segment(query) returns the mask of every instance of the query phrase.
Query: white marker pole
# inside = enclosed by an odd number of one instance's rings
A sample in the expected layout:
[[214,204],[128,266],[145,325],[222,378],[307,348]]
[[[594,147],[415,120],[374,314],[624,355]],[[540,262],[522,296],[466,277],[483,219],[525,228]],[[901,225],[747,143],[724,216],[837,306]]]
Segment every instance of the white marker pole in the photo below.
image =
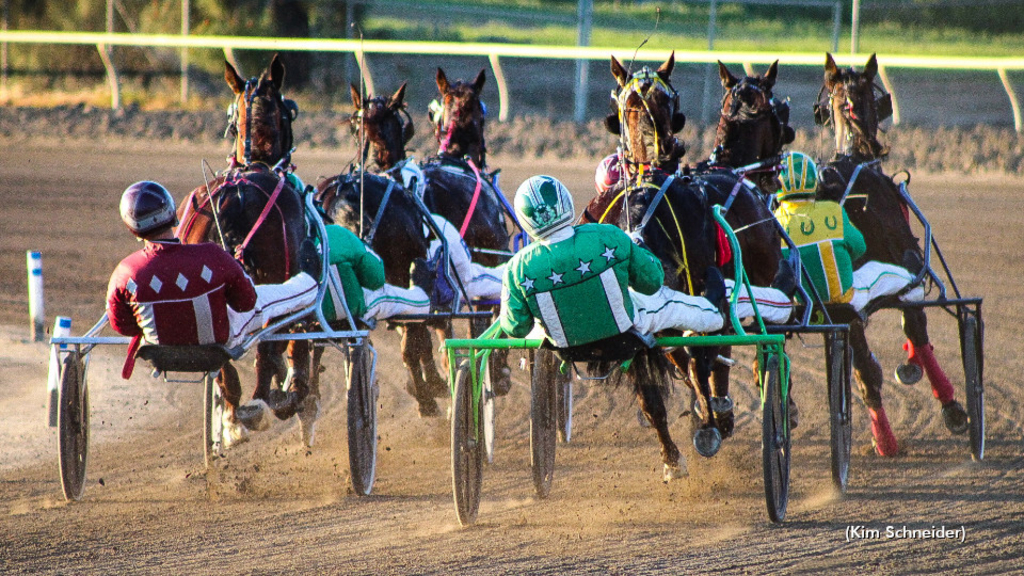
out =
[[[51,346],[48,375],[48,426],[57,427],[60,378],[61,374],[61,352],[67,350],[67,344],[61,344],[57,346]],[[52,337],[67,337],[71,335],[72,318],[60,316],[56,318],[53,330]]]
[[43,293],[43,284],[41,252],[27,251],[27,258],[29,303],[29,311],[33,326],[32,328],[33,340],[38,342],[46,340],[44,328],[45,317]]

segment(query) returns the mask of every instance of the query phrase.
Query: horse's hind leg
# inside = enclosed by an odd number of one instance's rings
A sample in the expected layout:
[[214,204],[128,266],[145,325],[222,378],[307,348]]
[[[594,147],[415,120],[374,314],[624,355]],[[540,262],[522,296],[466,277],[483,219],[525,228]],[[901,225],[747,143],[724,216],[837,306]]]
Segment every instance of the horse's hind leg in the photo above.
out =
[[410,373],[411,380],[406,388],[407,392],[417,400],[420,417],[440,417],[440,410],[423,376],[421,365],[421,359],[426,355],[432,355],[430,335],[425,326],[418,324],[407,324],[398,328],[402,336],[401,345],[403,362]]
[[920,308],[905,308],[903,312],[903,329],[908,339],[903,348],[908,352],[908,363],[922,369],[927,376],[935,398],[941,403],[944,422],[947,428],[955,434],[962,434],[966,432],[968,425],[967,414],[956,400],[954,387],[934,357],[933,347],[929,342],[927,331],[927,318],[924,310]]
[[881,366],[869,348],[865,334],[865,326],[863,321],[857,320],[850,324],[850,340],[854,373],[862,398],[869,412],[874,446],[877,453],[882,456],[896,456],[898,449],[897,442],[889,424],[886,413],[882,404],[881,390],[884,378]]
[[662,456],[664,467],[664,474],[663,478],[665,482],[687,476],[688,472],[685,459],[672,439],[669,432],[666,409],[664,404],[662,380],[665,376],[653,361],[644,355],[637,358],[637,365],[633,368],[638,371],[635,375],[634,386],[640,407],[647,419],[655,430],[662,447]]

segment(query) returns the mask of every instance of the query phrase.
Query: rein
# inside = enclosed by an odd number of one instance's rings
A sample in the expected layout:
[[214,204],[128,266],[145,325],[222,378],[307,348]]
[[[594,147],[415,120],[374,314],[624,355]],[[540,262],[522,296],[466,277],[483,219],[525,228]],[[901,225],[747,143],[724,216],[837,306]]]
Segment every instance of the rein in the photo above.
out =
[[474,213],[479,199],[482,186],[482,181],[479,170],[471,159],[467,159],[468,163],[472,170],[476,178],[475,190],[465,217],[459,231],[460,237],[464,238],[470,221]]

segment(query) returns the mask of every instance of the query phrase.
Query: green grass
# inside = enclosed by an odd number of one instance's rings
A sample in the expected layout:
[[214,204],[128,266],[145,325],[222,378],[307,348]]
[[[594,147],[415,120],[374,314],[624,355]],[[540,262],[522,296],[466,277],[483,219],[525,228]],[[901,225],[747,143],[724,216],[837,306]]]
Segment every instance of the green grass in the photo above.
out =
[[[456,15],[444,20],[429,16],[430,4],[419,4],[429,15],[406,19],[373,15],[364,22],[367,37],[406,40],[518,43],[553,45],[575,45],[576,31],[574,24],[526,19],[513,23],[501,19],[463,18]],[[648,40],[644,47],[652,49],[701,50],[708,48],[706,7],[685,4],[677,7],[666,5],[657,16],[653,5],[631,7],[597,6],[591,40],[591,46],[615,48],[633,48]],[[714,48],[723,51],[810,52],[833,50],[831,10],[802,10],[780,7],[774,16],[750,19],[738,8],[727,4],[719,12]],[[932,29],[901,22],[862,25],[860,33],[860,51],[894,54],[965,56],[1019,56],[1024,50],[1024,33],[995,35],[958,28]],[[527,11],[566,18],[575,16],[575,9],[546,7]],[[839,52],[848,51],[850,46],[850,26],[844,21],[838,43]],[[512,13],[521,9],[506,7]]]

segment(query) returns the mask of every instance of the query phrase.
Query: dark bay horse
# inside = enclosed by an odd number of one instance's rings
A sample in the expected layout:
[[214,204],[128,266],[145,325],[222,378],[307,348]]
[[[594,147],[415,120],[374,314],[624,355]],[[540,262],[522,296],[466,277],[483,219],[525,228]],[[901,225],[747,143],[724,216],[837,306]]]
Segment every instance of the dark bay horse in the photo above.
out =
[[[611,57],[611,70],[618,84],[614,102],[615,112],[606,119],[606,127],[621,138],[620,160],[623,177],[617,186],[595,198],[584,214],[602,215],[605,221],[632,228],[636,225],[633,208],[623,211],[623,205],[635,203],[635,189],[662,188],[669,176],[676,172],[686,147],[673,136],[685,125],[685,117],[679,110],[678,95],[669,80],[674,64],[674,54],[654,72],[645,68],[631,75],[617,59]],[[706,206],[729,205],[726,220],[737,230],[747,272],[753,284],[767,286],[775,277],[781,257],[781,246],[772,221],[773,217],[754,185],[738,177],[730,170],[710,168],[694,173],[677,173],[664,196],[670,200],[675,194],[698,196]],[[711,240],[682,242],[688,227],[694,230],[714,229],[709,209],[693,213],[658,205],[654,214],[664,214],[643,230],[644,237],[662,260],[666,273],[665,285],[692,294],[701,294],[707,265],[725,265],[727,257],[718,232]],[[682,372],[689,374],[688,384],[696,393],[702,425],[699,435],[714,427],[721,437],[729,437],[733,426],[732,412],[715,417],[709,408],[710,396],[723,397],[729,393],[729,367],[725,364],[712,364],[706,359],[729,354],[728,347],[714,351],[697,351],[705,359],[691,363],[683,350],[674,352],[672,358]],[[698,254],[690,256],[689,250],[707,250],[707,245],[716,252],[710,260]],[[715,453],[720,439],[710,441],[705,453]],[[677,206],[686,206],[681,198],[673,203]],[[709,383],[707,370],[714,370]]]
[[[384,262],[386,282],[406,288],[410,281],[410,266],[415,259],[426,257],[428,242],[423,233],[422,215],[410,192],[403,188],[401,174],[394,173],[406,159],[405,145],[415,132],[412,121],[405,112],[404,96],[406,87],[404,82],[392,96],[364,97],[356,86],[350,87],[354,109],[349,119],[350,127],[360,149],[361,166],[366,167],[372,157],[375,167],[373,171],[360,170],[358,166],[350,166],[347,172],[320,181],[317,185],[317,199],[334,222],[349,229],[366,241]],[[403,361],[410,373],[410,385],[406,388],[417,400],[421,416],[436,416],[440,414],[435,397],[447,395],[447,383],[440,375],[435,364],[429,330],[421,321],[399,325]]]
[[[485,131],[486,109],[480,97],[486,78],[485,71],[481,70],[472,83],[461,81],[450,82],[443,70],[439,67],[435,78],[440,98],[432,105],[431,116],[438,148],[436,157],[425,159],[422,169],[426,182],[424,202],[430,211],[443,217],[456,227],[471,252],[472,261],[492,267],[508,259],[511,239],[505,213],[511,214],[511,208],[497,184],[497,171],[487,172]],[[511,384],[506,351],[494,350],[489,364],[495,388],[502,395]],[[480,308],[492,307],[496,311],[496,306],[487,305]]]
[[[784,146],[792,142],[795,136],[793,128],[788,125],[789,110],[787,103],[777,101],[773,92],[778,72],[778,60],[771,64],[763,75],[737,77],[719,60],[719,68],[722,85],[725,90],[710,163],[736,168],[767,160],[780,155]],[[776,172],[773,167],[747,175],[767,197],[773,195],[779,188]]]
[[[878,67],[876,56],[872,54],[862,71],[840,69],[830,54],[826,54],[822,98],[815,106],[815,116],[819,123],[832,126],[835,137],[835,156],[820,171],[820,193],[826,198],[842,203],[853,225],[863,233],[867,251],[855,266],[874,260],[902,266],[917,274],[923,263],[922,249],[910,226],[907,208],[892,177],[883,172],[881,164],[889,150],[878,140],[879,124],[892,113],[890,98],[876,82]],[[927,319],[923,308],[903,308],[903,328],[908,340],[904,347],[909,352],[908,363],[924,370],[931,383],[934,394],[943,404],[943,416],[947,427],[952,431],[966,430],[966,413],[953,399],[952,385],[934,358],[927,331]],[[855,373],[864,402],[874,411],[882,408],[883,369],[868,349],[861,321],[851,332]],[[912,383],[922,375],[920,369],[908,379]],[[895,447],[891,447],[885,455],[895,455]]]
[[[230,63],[225,62],[225,78],[234,93],[230,130],[236,136],[230,168],[205,185],[197,188],[180,204],[177,235],[183,243],[216,242],[237,257],[256,284],[281,283],[299,272],[299,247],[307,235],[304,207],[299,191],[292,186],[281,166],[288,164],[292,141],[291,123],[297,110],[293,102],[284,99],[281,92],[285,68],[275,54],[267,69],[258,77],[244,80]],[[288,418],[300,409],[308,393],[308,343],[303,340],[287,344],[293,366],[288,394],[272,388],[272,377],[280,374],[284,343],[259,343],[256,354],[256,387],[252,398],[265,401],[279,418]],[[230,412],[234,412],[241,400],[241,388],[236,369],[229,364],[222,370],[219,382]]]
[[[730,171],[718,170],[700,174],[676,173],[685,148],[675,135],[685,125],[685,117],[679,110],[679,97],[670,80],[675,63],[674,53],[654,72],[646,67],[632,75],[615,57],[611,56],[611,72],[618,84],[613,103],[615,112],[606,119],[608,130],[621,136],[620,169],[623,176],[613,188],[595,198],[584,212],[593,216],[601,213],[600,220],[615,223],[627,230],[637,230],[651,202],[660,197],[642,233],[645,242],[662,261],[665,271],[665,284],[671,288],[694,295],[702,293],[708,267],[725,264],[727,258],[717,225],[712,218],[710,207],[715,204],[731,204],[728,215],[733,225],[754,224],[742,233],[744,259],[767,250],[770,273],[762,272],[755,282],[771,283],[781,253],[777,237],[758,238],[765,231],[774,232],[761,223],[772,216],[755,191],[752,183],[745,183]],[[711,456],[717,452],[722,440],[732,433],[732,411],[713,411],[711,397],[727,397],[729,392],[728,366],[711,362],[721,353],[728,354],[728,348],[694,348],[691,355],[679,348],[671,357],[695,393],[701,423],[695,434],[695,444],[702,455]],[[658,430],[667,464],[676,449],[665,442],[662,431]],[[751,271],[765,271],[765,260],[750,263]],[[660,423],[652,419],[655,430]]]

